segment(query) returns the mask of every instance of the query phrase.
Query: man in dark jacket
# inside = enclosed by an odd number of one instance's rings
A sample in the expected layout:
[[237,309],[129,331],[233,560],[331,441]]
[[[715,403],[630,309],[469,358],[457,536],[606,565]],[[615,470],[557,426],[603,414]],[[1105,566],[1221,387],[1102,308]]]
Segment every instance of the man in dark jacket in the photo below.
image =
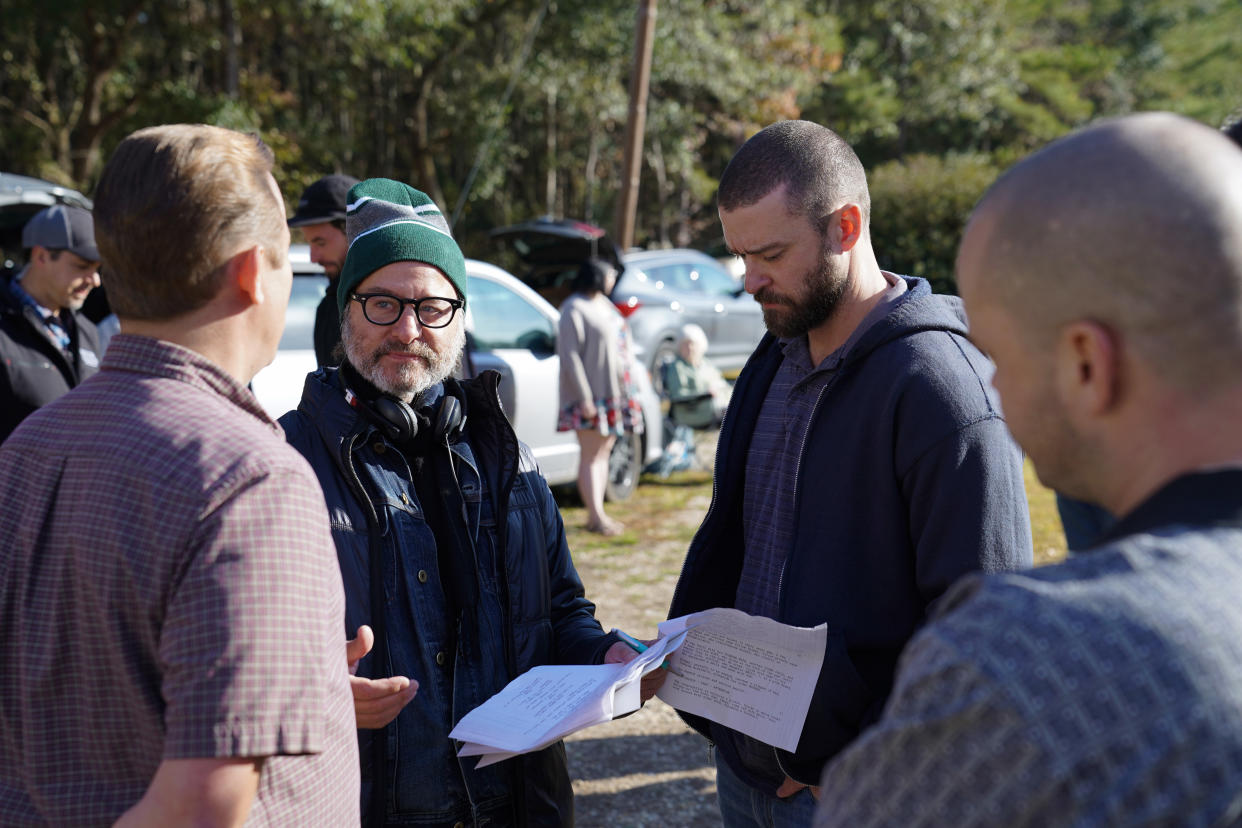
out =
[[572,823],[572,793],[563,744],[477,770],[473,758],[457,759],[449,732],[461,718],[525,671],[539,664],[625,662],[635,654],[600,627],[571,560],[559,512],[528,448],[518,441],[500,406],[495,372],[460,383],[449,377],[464,348],[465,263],[441,213],[424,194],[396,181],[372,178],[350,190],[349,247],[337,294],[345,362],[308,376],[300,407],[281,419],[291,443],[308,458],[324,489],[347,593],[347,630],[360,629],[351,657],[361,657],[374,632],[375,649],[359,661],[354,689],[362,752],[364,825],[562,825]]
[[972,570],[1004,570],[1030,565],[1031,541],[1020,454],[1008,436],[988,383],[990,364],[969,342],[957,299],[933,295],[925,280],[882,272],[869,243],[869,199],[864,172],[853,150],[832,131],[798,120],[771,126],[750,139],[734,157],[721,180],[717,202],[728,248],[746,263],[745,287],[761,303],[768,331],[737,381],[720,435],[713,504],[693,542],[672,602],[671,617],[724,605],[798,626],[828,625],[829,638],[817,686],[797,750],[788,753],[696,716],[684,718],[717,746],[718,794],[725,826],[756,825],[754,813],[777,813],[777,824],[810,824],[814,790],[825,763],[879,715],[892,683],[897,656],[936,598],[959,576]]
[[0,441],[7,437],[27,415],[60,396],[97,371],[102,351],[95,326],[79,312],[88,293],[99,284],[99,258],[90,211],[75,206],[55,205],[38,212],[23,228],[22,244],[28,253],[28,263],[13,278],[0,281],[0,401]]
[[336,301],[336,289],[348,248],[345,225],[347,196],[350,188],[359,180],[347,175],[333,174],[321,178],[306,188],[299,200],[295,214],[287,220],[290,228],[300,228],[310,250],[311,261],[322,266],[329,280],[326,293],[316,310],[313,339],[318,367],[337,366],[336,348],[340,341],[340,316]]

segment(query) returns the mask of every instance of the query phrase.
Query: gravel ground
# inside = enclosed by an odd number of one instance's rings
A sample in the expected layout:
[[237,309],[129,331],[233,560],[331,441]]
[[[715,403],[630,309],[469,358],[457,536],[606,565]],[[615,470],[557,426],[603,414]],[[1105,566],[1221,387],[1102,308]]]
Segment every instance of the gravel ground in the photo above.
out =
[[[715,797],[714,768],[708,763],[707,741],[683,724],[673,709],[654,698],[635,714],[573,734],[566,740],[576,800],[576,822],[579,827],[653,828],[660,826],[703,828],[721,825]],[[577,529],[584,521],[581,508],[563,508],[575,562],[605,628],[619,627],[640,638],[654,637],[657,624],[665,618],[689,539],[710,503],[710,476],[704,471],[676,475],[667,482],[644,482],[630,501],[608,510],[627,525],[627,531],[619,538],[604,542]]]
[[688,828],[707,828],[721,825],[715,797],[714,768],[708,764],[706,741],[683,724],[674,710],[655,698],[634,715],[576,733],[566,740],[575,795],[576,824],[582,828],[613,826],[620,828],[655,828],[659,826],[684,826]]

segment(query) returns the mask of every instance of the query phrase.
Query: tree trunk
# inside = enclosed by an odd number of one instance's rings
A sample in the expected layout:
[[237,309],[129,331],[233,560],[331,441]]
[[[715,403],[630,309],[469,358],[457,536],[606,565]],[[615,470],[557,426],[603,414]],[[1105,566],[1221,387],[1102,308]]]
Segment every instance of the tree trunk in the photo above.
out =
[[231,99],[236,100],[239,94],[240,83],[239,54],[241,42],[241,31],[238,25],[236,7],[233,0],[220,0],[220,9],[222,36],[224,51],[225,94]]
[[656,192],[657,198],[658,227],[660,247],[670,247],[669,232],[669,222],[667,204],[668,187],[667,170],[661,142],[657,137],[652,142],[652,147],[649,160],[656,178],[657,186]]
[[546,91],[545,129],[545,213],[550,216],[558,216],[557,207],[557,117],[556,113],[557,97],[557,89],[553,86]]
[[627,118],[623,165],[618,203],[614,240],[623,250],[633,245],[643,140],[645,128],[647,99],[651,67],[657,0],[641,0],[638,10],[635,41],[635,51],[630,80],[630,101]]
[[413,185],[427,194],[443,210],[447,210],[450,206],[446,200],[439,182],[431,145],[430,127],[428,113],[428,102],[433,86],[430,76],[425,75],[419,83],[411,114],[413,125],[413,150],[414,154],[412,167]]
[[675,242],[677,247],[690,247],[692,235],[690,224],[690,216],[693,210],[693,193],[691,185],[690,164],[682,163],[681,178],[679,193],[679,212]]
[[585,221],[595,224],[600,223],[595,214],[595,196],[597,184],[597,169],[600,139],[598,129],[593,125],[590,129],[588,151],[584,176],[585,195],[582,214]]

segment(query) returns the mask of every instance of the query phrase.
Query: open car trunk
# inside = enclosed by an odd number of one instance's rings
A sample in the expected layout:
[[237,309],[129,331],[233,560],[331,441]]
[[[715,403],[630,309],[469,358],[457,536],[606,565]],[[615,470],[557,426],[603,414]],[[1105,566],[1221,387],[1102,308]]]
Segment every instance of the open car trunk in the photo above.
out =
[[619,275],[624,269],[619,250],[602,228],[582,221],[544,217],[492,230],[488,236],[513,251],[523,263],[523,270],[516,275],[557,307],[570,292],[569,285],[582,262],[594,256],[614,265]]

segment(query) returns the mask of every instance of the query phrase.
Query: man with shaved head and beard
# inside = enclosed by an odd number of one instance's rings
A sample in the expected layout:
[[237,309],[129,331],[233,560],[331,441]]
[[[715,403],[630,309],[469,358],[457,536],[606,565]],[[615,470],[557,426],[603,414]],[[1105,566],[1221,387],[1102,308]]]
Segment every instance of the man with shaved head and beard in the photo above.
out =
[[1031,545],[1020,454],[1004,427],[997,401],[987,385],[992,366],[967,339],[959,299],[933,294],[924,279],[883,272],[871,247],[869,194],[863,166],[848,144],[828,128],[806,121],[785,121],[758,132],[734,156],[721,178],[717,203],[726,243],[745,264],[745,287],[761,305],[768,332],[738,378],[720,434],[713,503],[687,554],[669,614],[674,617],[714,607],[728,607],[796,626],[828,625],[828,639],[812,702],[795,751],[785,751],[698,716],[683,716],[715,745],[718,799],[725,827],[810,824],[815,791],[824,764],[880,715],[900,652],[942,592],[966,572],[1008,570],[1030,565]]
[[1017,574],[971,577],[957,584],[905,652],[885,716],[826,770],[816,825],[1236,825],[1242,818],[1242,168],[1242,152],[1218,132],[1174,115],[1146,114],[1102,123],[1056,142],[1004,174],[977,206],[960,247],[957,269],[973,337],[993,358],[1007,421],[1046,485],[1106,508],[1120,519],[1094,548],[1059,565]]

